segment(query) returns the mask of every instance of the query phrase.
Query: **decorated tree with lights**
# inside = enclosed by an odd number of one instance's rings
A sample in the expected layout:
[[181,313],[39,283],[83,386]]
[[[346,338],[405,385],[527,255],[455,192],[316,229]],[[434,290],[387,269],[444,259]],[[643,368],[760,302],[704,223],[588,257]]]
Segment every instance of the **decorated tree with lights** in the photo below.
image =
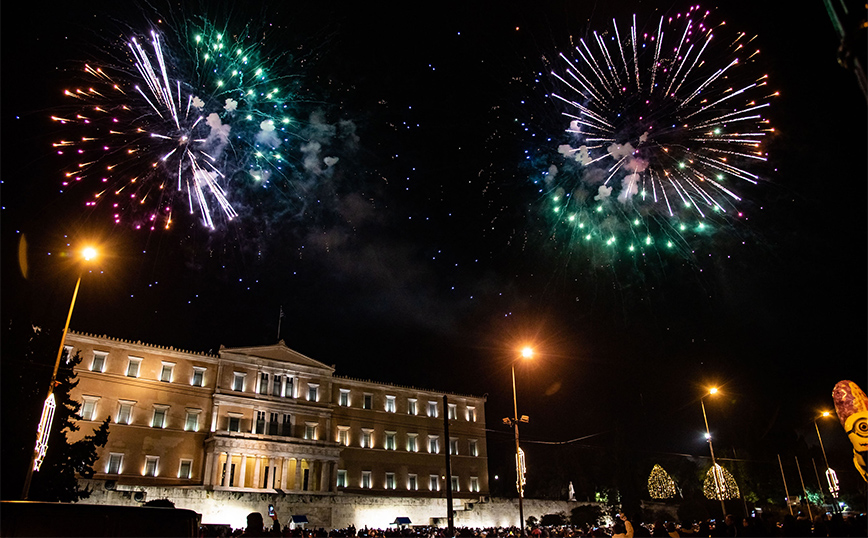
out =
[[740,498],[740,494],[738,486],[732,474],[718,464],[714,464],[709,470],[703,483],[703,492],[706,498],[723,500]]
[[659,464],[655,464],[648,478],[648,491],[651,497],[655,499],[667,499],[677,496],[677,489],[674,481],[668,473]]

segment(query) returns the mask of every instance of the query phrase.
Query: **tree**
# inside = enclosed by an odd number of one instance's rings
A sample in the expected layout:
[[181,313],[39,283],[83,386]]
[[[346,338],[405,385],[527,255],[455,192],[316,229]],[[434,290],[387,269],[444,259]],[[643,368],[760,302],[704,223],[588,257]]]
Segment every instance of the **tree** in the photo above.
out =
[[[93,466],[98,457],[98,450],[108,442],[109,416],[91,433],[71,443],[68,434],[79,430],[81,404],[71,398],[70,392],[77,384],[75,368],[81,361],[81,355],[77,352],[71,356],[65,353],[58,369],[54,391],[56,407],[48,442],[48,449],[39,471],[34,472],[29,493],[29,500],[73,502],[90,496],[90,488],[82,488],[77,478],[92,478],[95,472]],[[38,327],[28,327],[24,332],[30,334],[10,334],[23,331],[10,328],[7,334],[12,342],[4,351],[4,376],[9,382],[4,384],[4,391],[16,393],[19,406],[26,409],[21,414],[26,423],[18,430],[24,434],[15,437],[13,451],[30,457],[34,446],[36,423],[39,415],[35,413],[37,404],[41,408],[56,355],[57,343]],[[9,424],[7,420],[14,412],[10,409],[4,409],[4,425]],[[25,465],[14,468],[23,477]],[[12,474],[14,470],[6,467],[4,474]],[[4,497],[11,498],[8,491],[4,491]],[[4,441],[4,453],[8,440],[8,436]],[[3,400],[9,397],[14,395],[6,393]],[[16,462],[21,458],[13,458]]]

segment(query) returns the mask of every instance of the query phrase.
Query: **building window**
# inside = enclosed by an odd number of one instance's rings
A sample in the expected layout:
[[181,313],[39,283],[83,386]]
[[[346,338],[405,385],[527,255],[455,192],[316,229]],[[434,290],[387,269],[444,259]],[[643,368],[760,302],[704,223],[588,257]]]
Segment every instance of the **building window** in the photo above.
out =
[[385,408],[386,412],[395,413],[396,409],[396,401],[395,396],[391,396],[387,395],[386,397]]
[[471,422],[476,422],[477,418],[476,409],[475,407],[467,407],[467,420]]
[[349,446],[350,436],[350,428],[347,426],[338,426],[337,437],[337,443],[342,446]]
[[151,427],[156,428],[166,428],[166,419],[169,406],[161,405],[154,405],[154,410],[152,420]]
[[439,491],[440,487],[439,486],[439,476],[435,474],[431,474],[430,476],[429,474],[429,490],[432,491]]
[[143,359],[135,357],[129,357],[128,366],[127,365],[126,376],[136,378],[140,376],[139,375],[141,363]]
[[93,353],[93,358],[90,370],[94,372],[104,372],[107,358],[107,352],[95,351]]
[[372,487],[371,471],[362,471],[361,480],[361,487],[369,489]]
[[473,476],[471,477],[470,478],[470,491],[473,492],[479,492],[479,481],[478,477]]
[[479,455],[478,450],[478,443],[476,439],[472,439],[470,440],[469,441],[469,454],[472,456],[477,456]]
[[131,424],[132,420],[132,413],[135,402],[129,401],[120,400],[119,403],[117,418],[116,422],[119,424]]
[[292,436],[292,418],[290,414],[283,414],[281,435],[287,437]]
[[193,367],[193,372],[191,380],[191,385],[195,387],[204,387],[204,377],[206,368],[200,367]]
[[365,393],[364,395],[363,408],[367,410],[369,410],[373,408],[373,395],[369,393]]
[[385,450],[396,450],[396,432],[392,431],[385,431]]
[[227,430],[230,432],[240,432],[241,414],[229,414],[228,419]]
[[362,448],[373,448],[373,429],[366,428],[362,428],[361,433],[360,444]]
[[459,490],[459,477],[455,476],[451,476],[451,485],[452,491],[458,492]]
[[174,363],[164,362],[163,361],[160,376],[160,382],[171,382],[173,377]]
[[186,411],[185,428],[184,426],[185,431],[198,431],[199,425],[199,418],[201,413],[201,409],[187,409]]
[[106,468],[106,474],[120,474],[122,470],[123,458],[123,453],[110,453],[109,456]]
[[456,420],[457,418],[457,404],[448,404],[448,419],[451,420]]
[[305,439],[312,440],[317,440],[317,429],[318,423],[310,422],[305,423]]
[[458,439],[456,438],[450,438],[449,444],[450,450],[450,455],[458,455],[459,453],[458,449],[459,443]]
[[288,398],[295,398],[294,385],[295,387],[294,378],[287,375],[286,379],[286,383],[284,392],[284,396]]
[[427,416],[430,417],[437,417],[438,415],[438,406],[436,401],[429,401],[428,403],[427,412]]
[[159,456],[146,456],[145,467],[144,465],[143,476],[154,477],[158,476],[158,472]]
[[347,471],[344,469],[337,469],[337,480],[336,487],[347,487]]
[[395,476],[395,472],[385,472],[385,489],[395,489],[396,487]]
[[255,415],[254,428],[252,433],[256,433],[261,434],[266,433],[265,411],[256,411]]
[[414,491],[418,490],[418,479],[416,474],[409,474],[408,477],[408,490]]
[[280,414],[276,412],[269,413],[268,432],[269,435],[279,435],[281,423],[280,422]]
[[266,395],[268,392],[268,377],[269,377],[267,373],[260,373],[259,391],[258,389],[259,394]]
[[233,380],[233,390],[243,392],[244,390],[245,379],[247,374],[245,373],[235,372]]
[[278,375],[272,375],[272,390],[271,394],[274,396],[281,397],[282,395],[282,376]]
[[338,402],[339,406],[345,407],[349,407],[350,403],[350,398],[349,400],[350,392],[348,389],[340,389]]
[[434,454],[439,453],[439,436],[434,436],[428,435],[428,452]]
[[407,452],[418,452],[418,433],[407,433]]
[[408,414],[411,415],[416,415],[417,413],[417,400],[414,398],[409,398],[408,401]]
[[90,396],[82,395],[83,402],[81,408],[81,414],[82,420],[90,421],[94,420],[97,402],[100,398],[95,396]]
[[319,384],[312,384],[308,383],[308,401],[314,402],[318,402],[318,392]]
[[192,474],[192,460],[186,459],[181,459],[180,462],[179,469],[178,478],[186,479],[190,479]]

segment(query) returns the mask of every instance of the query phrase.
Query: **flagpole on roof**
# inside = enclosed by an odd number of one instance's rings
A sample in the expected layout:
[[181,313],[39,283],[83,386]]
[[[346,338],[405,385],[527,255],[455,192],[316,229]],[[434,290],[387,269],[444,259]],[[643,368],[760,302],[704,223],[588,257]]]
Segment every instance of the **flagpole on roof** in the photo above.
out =
[[279,342],[280,340],[281,322],[284,316],[282,305],[280,306],[278,323],[277,336],[277,341]]

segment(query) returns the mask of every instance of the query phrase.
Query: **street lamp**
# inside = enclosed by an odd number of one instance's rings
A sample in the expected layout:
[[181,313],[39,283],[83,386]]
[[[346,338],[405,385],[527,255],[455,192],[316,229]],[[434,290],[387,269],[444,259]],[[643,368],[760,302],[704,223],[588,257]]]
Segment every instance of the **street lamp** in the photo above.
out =
[[[519,440],[519,422],[527,423],[529,419],[526,415],[519,416],[517,410],[516,381],[515,383],[515,360],[511,364],[514,413],[512,418],[504,418],[503,422],[513,427],[514,431],[516,462],[516,475],[517,479],[516,483],[519,496],[519,510],[521,535],[525,536],[523,509],[523,502],[525,479],[525,465],[524,454],[520,447]],[[530,360],[533,356],[533,349],[529,347],[524,347],[520,353],[521,358]]]
[[[22,492],[22,499],[27,500],[34,470],[38,471],[46,454],[51,425],[53,420],[55,405],[54,391],[58,369],[63,352],[66,337],[82,277],[83,270],[80,269],[62,334],[60,343],[48,389],[47,395],[38,427],[35,445],[30,463],[28,467]],[[88,246],[81,251],[80,255],[83,260],[90,261],[96,258],[98,254],[95,248]]]
[[710,434],[704,402],[704,398],[707,396],[716,394],[718,390],[715,386],[709,389],[708,394],[703,395],[700,399],[706,431],[706,439],[708,440],[712,462],[712,474],[714,479],[715,491],[720,501],[723,517],[726,517],[726,510],[723,495],[723,487],[724,489],[723,477],[719,471],[716,463],[711,436]]
[[837,513],[838,510],[838,501],[837,501],[839,489],[838,480],[835,472],[829,465],[818,426],[817,418],[825,418],[831,416],[830,411],[823,411],[820,417],[815,417],[814,420],[815,427],[826,467],[825,474],[831,495],[832,495],[834,508]]

